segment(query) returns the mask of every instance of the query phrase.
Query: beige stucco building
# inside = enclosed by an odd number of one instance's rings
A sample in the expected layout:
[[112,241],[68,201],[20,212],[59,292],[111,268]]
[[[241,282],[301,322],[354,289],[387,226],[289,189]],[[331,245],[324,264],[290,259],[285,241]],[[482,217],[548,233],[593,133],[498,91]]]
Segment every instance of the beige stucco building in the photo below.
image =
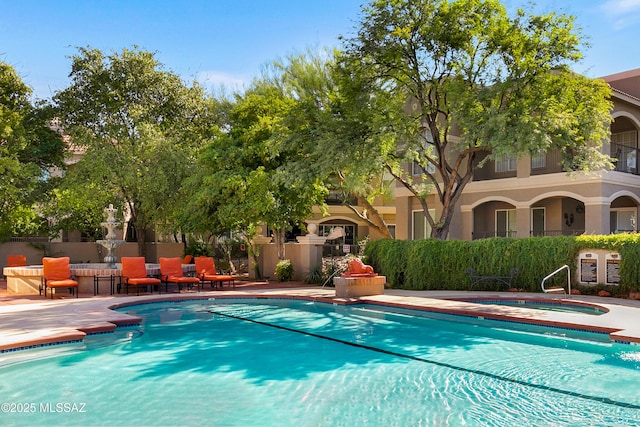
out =
[[[498,236],[518,237],[632,232],[637,230],[638,207],[640,203],[640,175],[638,169],[638,130],[640,126],[640,68],[602,78],[612,87],[613,103],[611,133],[611,140],[603,144],[603,152],[617,159],[615,170],[586,175],[580,174],[567,175],[561,168],[559,152],[547,152],[535,157],[527,156],[518,159],[506,157],[499,161],[490,161],[475,172],[473,180],[465,189],[452,221],[449,238],[468,240]],[[395,191],[396,202],[395,225],[396,239],[420,239],[429,235],[429,229],[418,201],[407,191],[399,187]],[[440,207],[433,203],[435,215]]]

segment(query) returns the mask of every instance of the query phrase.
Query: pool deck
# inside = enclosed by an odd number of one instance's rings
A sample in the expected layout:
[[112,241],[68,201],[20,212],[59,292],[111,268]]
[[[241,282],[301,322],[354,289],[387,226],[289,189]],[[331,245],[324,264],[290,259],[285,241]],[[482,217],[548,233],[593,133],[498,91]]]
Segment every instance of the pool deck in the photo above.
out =
[[[384,294],[357,298],[335,298],[335,288],[297,283],[286,283],[246,282],[238,283],[235,289],[227,288],[211,291],[185,291],[181,293],[157,294],[98,296],[80,294],[79,299],[69,295],[57,296],[52,300],[38,295],[24,295],[8,294],[0,281],[0,352],[5,353],[45,345],[83,340],[86,334],[111,331],[120,326],[140,323],[140,319],[122,312],[114,311],[110,308],[142,303],[175,300],[240,297],[285,298],[306,299],[341,304],[350,304],[366,302],[396,307],[418,309],[484,319],[492,319],[597,332],[609,334],[612,340],[640,345],[640,301],[584,296],[561,297],[557,295],[522,293],[439,291],[411,291],[386,289]],[[586,303],[606,308],[610,312],[600,315],[532,309],[523,307],[487,305],[461,301],[456,299],[481,297],[518,299],[529,298]]]

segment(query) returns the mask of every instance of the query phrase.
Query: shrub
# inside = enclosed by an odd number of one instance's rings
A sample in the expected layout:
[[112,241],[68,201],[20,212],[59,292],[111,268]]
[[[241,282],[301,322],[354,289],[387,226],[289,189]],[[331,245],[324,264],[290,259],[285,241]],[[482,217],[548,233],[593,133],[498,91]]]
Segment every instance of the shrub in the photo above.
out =
[[290,260],[286,259],[285,260],[281,260],[277,263],[275,271],[276,276],[280,282],[288,281],[292,280],[294,274],[294,270],[293,265]]
[[[581,250],[602,249],[619,252],[621,258],[620,267],[620,285],[614,288],[615,294],[624,295],[640,289],[640,239],[640,234],[593,236],[566,236],[519,238],[491,238],[472,241],[427,239],[414,241],[382,239],[369,242],[365,248],[366,262],[374,267],[376,272],[387,277],[388,287],[421,290],[469,290],[471,284],[464,270],[472,266],[479,275],[496,276],[508,276],[512,268],[518,268],[519,272],[512,282],[513,286],[524,291],[539,292],[542,279],[548,274],[565,264],[576,272],[578,255]],[[566,282],[566,275],[555,275],[546,282],[550,285],[564,286]],[[504,285],[494,284],[493,290],[504,290]]]
[[322,265],[313,265],[315,266],[311,266],[308,274],[304,281],[309,284],[319,284],[323,283],[324,279],[325,279],[323,273]]

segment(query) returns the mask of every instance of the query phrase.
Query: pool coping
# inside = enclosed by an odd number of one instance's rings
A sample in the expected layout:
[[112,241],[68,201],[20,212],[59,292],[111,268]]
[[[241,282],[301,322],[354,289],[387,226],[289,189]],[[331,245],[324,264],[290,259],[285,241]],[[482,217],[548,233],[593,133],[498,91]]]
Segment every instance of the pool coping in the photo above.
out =
[[[640,344],[640,301],[580,296],[572,296],[564,300],[605,307],[609,312],[597,316],[579,313],[556,312],[529,308],[480,304],[458,300],[462,298],[507,298],[511,299],[544,298],[541,294],[487,292],[471,291],[423,291],[387,290],[381,295],[352,298],[335,298],[335,289],[316,286],[302,286],[294,288],[279,288],[175,293],[171,294],[130,296],[106,296],[45,300],[24,299],[17,297],[0,301],[0,353],[4,353],[39,347],[82,341],[86,335],[111,332],[120,327],[139,324],[141,319],[113,309],[133,305],[156,302],[221,298],[282,298],[308,300],[345,305],[349,304],[368,303],[400,308],[423,310],[430,312],[463,316],[471,318],[496,320],[607,334],[613,342]],[[562,302],[562,297],[554,296],[547,299]]]

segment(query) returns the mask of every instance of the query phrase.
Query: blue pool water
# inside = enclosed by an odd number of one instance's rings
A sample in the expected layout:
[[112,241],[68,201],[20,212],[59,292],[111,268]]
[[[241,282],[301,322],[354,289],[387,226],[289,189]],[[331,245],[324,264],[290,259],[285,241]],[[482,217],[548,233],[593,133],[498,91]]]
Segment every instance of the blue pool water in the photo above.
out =
[[[288,300],[202,300],[177,303],[157,303],[129,307],[122,310],[143,317],[140,327],[120,328],[116,333],[89,337],[83,345],[60,346],[52,350],[3,354],[0,378],[1,424],[25,426],[88,425],[128,426],[141,425],[288,426],[585,426],[639,426],[640,420],[640,347],[609,342],[606,336],[549,328],[538,328],[503,322],[472,323],[464,318],[385,309],[369,305],[347,307]],[[39,360],[20,361],[26,357],[41,356]]]

